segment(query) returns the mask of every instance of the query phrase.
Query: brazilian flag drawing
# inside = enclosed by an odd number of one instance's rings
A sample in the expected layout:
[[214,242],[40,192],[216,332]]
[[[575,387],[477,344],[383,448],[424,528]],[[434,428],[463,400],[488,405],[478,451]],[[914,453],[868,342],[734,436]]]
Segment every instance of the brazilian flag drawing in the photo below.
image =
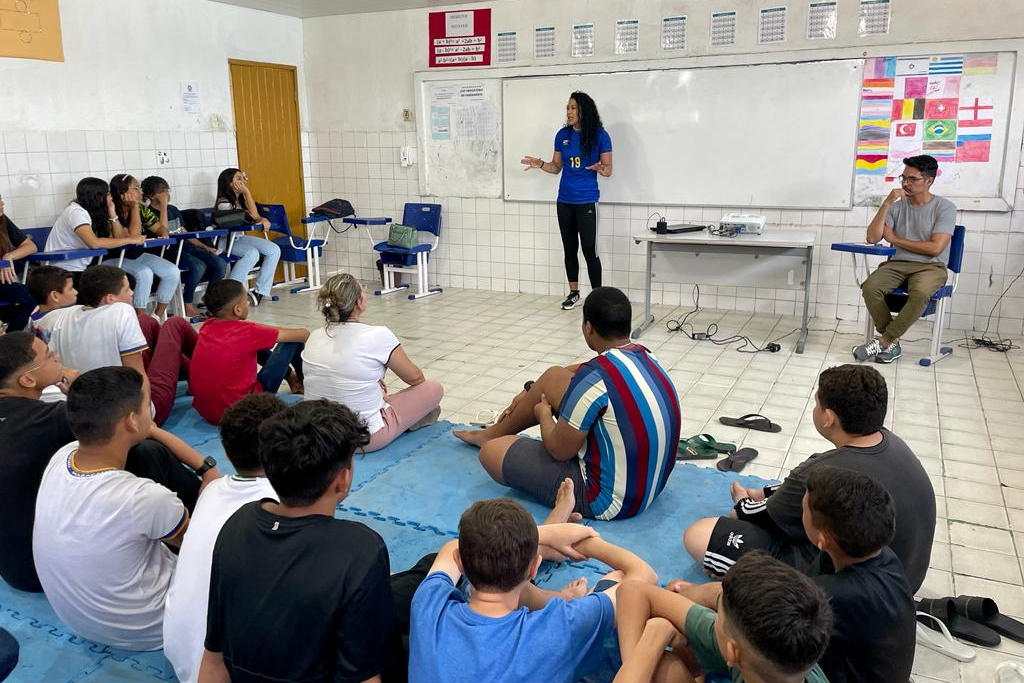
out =
[[956,119],[948,119],[946,120],[930,120],[925,122],[924,131],[924,139],[936,141],[956,141],[957,123]]

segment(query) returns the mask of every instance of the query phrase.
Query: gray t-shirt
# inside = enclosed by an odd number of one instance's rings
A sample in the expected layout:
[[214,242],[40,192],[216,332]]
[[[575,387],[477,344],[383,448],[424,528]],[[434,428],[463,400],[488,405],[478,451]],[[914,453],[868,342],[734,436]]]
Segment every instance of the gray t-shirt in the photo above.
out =
[[[935,232],[953,234],[956,218],[956,207],[951,201],[939,196],[933,196],[932,200],[920,207],[912,206],[908,200],[897,201],[889,207],[884,223],[891,225],[896,236],[905,239],[915,241],[929,241]],[[946,264],[948,260],[949,245],[940,255],[933,257],[916,253],[897,247],[893,260],[926,263],[933,262]]]

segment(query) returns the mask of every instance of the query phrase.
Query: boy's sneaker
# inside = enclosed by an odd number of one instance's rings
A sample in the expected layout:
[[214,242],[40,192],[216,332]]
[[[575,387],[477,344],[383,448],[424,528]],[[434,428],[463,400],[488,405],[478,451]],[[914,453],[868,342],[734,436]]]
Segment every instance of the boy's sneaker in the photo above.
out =
[[898,341],[894,341],[893,343],[881,349],[875,356],[874,361],[877,363],[890,363],[898,359],[902,354],[901,346]]
[[254,289],[249,290],[248,294],[251,306],[258,307],[263,299],[263,295],[259,293]]
[[855,359],[859,362],[863,362],[874,357],[883,350],[882,349],[879,341],[873,339],[872,341],[852,348],[852,352]]
[[562,310],[570,310],[579,304],[580,300],[580,296],[579,292],[574,290],[570,292],[566,299],[562,302],[561,307]]

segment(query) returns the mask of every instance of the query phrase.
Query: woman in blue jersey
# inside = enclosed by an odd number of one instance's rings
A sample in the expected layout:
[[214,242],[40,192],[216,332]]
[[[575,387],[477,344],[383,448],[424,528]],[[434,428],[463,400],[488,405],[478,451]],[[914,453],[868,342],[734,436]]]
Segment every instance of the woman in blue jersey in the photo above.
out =
[[591,97],[584,92],[572,92],[566,108],[567,124],[556,133],[552,161],[545,161],[539,158],[527,156],[521,160],[527,169],[538,168],[552,174],[561,174],[557,202],[557,215],[564,252],[565,266],[570,292],[561,306],[563,310],[570,310],[580,303],[578,251],[581,243],[592,288],[601,287],[601,263],[596,251],[598,185],[597,176],[609,177],[612,173],[612,143],[602,124],[596,105]]

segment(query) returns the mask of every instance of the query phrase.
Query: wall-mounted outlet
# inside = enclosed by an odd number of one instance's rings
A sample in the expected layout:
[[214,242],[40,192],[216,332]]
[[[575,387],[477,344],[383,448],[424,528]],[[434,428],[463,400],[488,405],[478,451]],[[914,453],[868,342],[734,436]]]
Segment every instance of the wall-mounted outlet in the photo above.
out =
[[404,122],[412,122],[413,118],[412,110],[409,108],[404,108],[402,114]]
[[162,166],[169,165],[171,162],[171,160],[168,152],[164,151],[157,151],[156,153],[157,165]]

